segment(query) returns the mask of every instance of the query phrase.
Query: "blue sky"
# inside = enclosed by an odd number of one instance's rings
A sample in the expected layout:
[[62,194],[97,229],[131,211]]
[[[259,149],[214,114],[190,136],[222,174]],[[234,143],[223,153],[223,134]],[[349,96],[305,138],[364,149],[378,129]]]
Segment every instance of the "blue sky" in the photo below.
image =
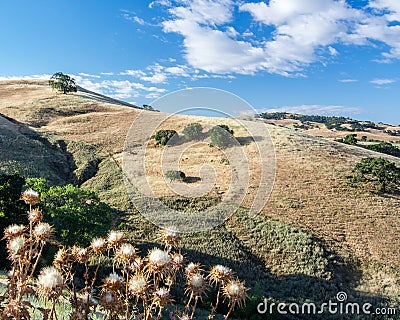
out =
[[343,115],[355,118],[400,124],[400,0],[271,0],[267,1],[219,0],[93,1],[89,0],[49,1],[14,0],[0,2],[0,79],[19,77],[45,77],[59,71],[73,75],[79,84],[89,89],[140,105],[149,104],[155,99],[177,90],[195,87],[211,87],[232,92],[247,101],[259,111],[268,109],[313,114]]

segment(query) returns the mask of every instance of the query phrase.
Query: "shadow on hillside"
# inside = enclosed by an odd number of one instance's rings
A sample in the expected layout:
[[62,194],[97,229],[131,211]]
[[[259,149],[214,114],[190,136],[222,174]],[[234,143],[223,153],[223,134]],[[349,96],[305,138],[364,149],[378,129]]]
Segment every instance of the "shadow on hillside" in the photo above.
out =
[[[0,162],[5,163],[13,163],[17,169],[13,171],[19,171],[22,176],[29,177],[44,177],[51,184],[55,184],[62,185],[74,182],[73,173],[76,167],[73,159],[73,155],[62,147],[62,139],[55,142],[48,141],[47,137],[33,130],[28,125],[6,116],[0,113],[0,120],[2,120],[2,125],[0,129],[1,140],[0,147],[3,151],[0,155]],[[41,174],[44,170],[45,174]]]
[[188,184],[199,182],[197,181],[201,181],[201,178],[200,177],[186,176],[184,180],[182,180],[186,183],[190,183]]
[[379,196],[384,198],[391,199],[400,200],[400,190],[398,191],[393,191],[384,193],[382,192],[375,192],[375,194]]
[[[329,280],[303,274],[294,274],[279,276],[271,274],[262,260],[247,252],[249,259],[244,262],[240,262],[230,259],[219,257],[194,250],[186,249],[183,245],[182,252],[188,262],[199,262],[203,269],[207,271],[213,266],[220,264],[232,268],[236,273],[239,279],[245,281],[247,287],[251,288],[249,292],[250,299],[247,304],[248,306],[236,312],[236,316],[240,319],[249,319],[250,315],[257,315],[257,305],[264,301],[264,297],[268,299],[268,303],[275,303],[284,302],[288,305],[292,303],[300,304],[305,303],[314,303],[319,311],[323,303],[340,303],[337,299],[338,294],[344,292],[348,298],[342,303],[358,303],[361,309],[363,304],[370,303],[372,308],[388,306],[389,301],[379,296],[363,294],[354,290],[352,285],[357,282],[360,274],[354,266],[343,264],[333,270],[333,278]],[[278,314],[271,318],[255,317],[250,319],[322,319],[320,315],[305,314],[288,317]],[[155,243],[138,244],[140,252],[147,252],[155,247],[163,248],[159,244]],[[202,306],[206,308],[210,305],[211,301],[215,301],[216,294],[215,289],[211,289]],[[183,289],[175,289],[174,296],[177,303],[184,304],[183,300],[176,297],[183,297]],[[338,319],[337,315],[331,315],[325,309],[323,319]],[[341,315],[339,319],[365,319],[361,316],[358,318],[353,315]],[[226,305],[220,307],[219,312],[226,312]]]
[[254,142],[258,141],[262,141],[263,139],[263,137],[259,136],[250,136],[246,137],[237,137],[235,138],[241,146],[242,145],[247,145]]

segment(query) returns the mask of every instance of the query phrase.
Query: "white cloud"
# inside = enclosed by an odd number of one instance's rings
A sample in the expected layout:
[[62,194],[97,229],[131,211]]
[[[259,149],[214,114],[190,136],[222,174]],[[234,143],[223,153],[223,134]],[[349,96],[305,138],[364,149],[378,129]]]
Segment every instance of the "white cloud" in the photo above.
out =
[[187,72],[187,70],[188,68],[184,66],[175,66],[173,67],[169,67],[165,68],[165,72],[169,73],[173,75],[185,77],[187,77],[190,75]]
[[146,95],[145,94],[145,98],[150,99],[156,99],[160,97],[160,94],[158,93],[150,93]]
[[400,2],[397,0],[372,0],[368,3],[370,7],[378,10],[379,11],[388,11],[388,13],[386,13],[386,18],[390,21],[400,21]]
[[152,8],[155,6],[166,6],[168,7],[172,5],[170,1],[168,0],[155,0],[157,1],[152,1],[149,5],[149,6],[147,7]]
[[127,75],[135,77],[139,77],[144,76],[147,74],[141,70],[126,70],[122,72],[121,71],[120,75]]
[[392,79],[374,79],[370,81],[370,83],[378,85],[386,85],[391,84],[397,81],[394,80]]
[[112,72],[102,72],[99,74],[104,75],[111,76],[115,74]]
[[352,113],[354,114],[362,112],[360,108],[352,107],[340,106],[332,105],[328,106],[314,105],[302,105],[298,106],[287,106],[276,108],[265,109],[256,111],[260,113],[263,112],[280,112],[297,113],[302,114],[323,115],[341,115],[344,113]]
[[153,83],[165,83],[167,79],[167,76],[165,74],[161,73],[157,73],[151,76],[145,76],[141,77],[141,80]]
[[336,49],[330,46],[329,45],[328,49],[331,55],[334,56],[338,55],[339,53]]
[[226,29],[226,33],[229,37],[233,38],[237,38],[235,37],[239,36],[239,32],[233,27],[232,26],[228,26]]
[[100,78],[100,76],[96,75],[89,74],[85,73],[79,73],[80,76],[87,77],[96,78]]
[[[162,23],[164,33],[177,33],[183,36],[184,56],[189,66],[212,73],[223,74],[250,74],[262,70],[287,76],[300,75],[307,66],[318,61],[324,62],[326,54],[334,57],[340,54],[337,44],[346,45],[375,45],[377,41],[386,45],[388,49],[378,61],[387,63],[392,59],[400,58],[400,26],[389,22],[400,20],[400,0],[369,0],[369,7],[357,8],[352,7],[344,0],[274,0],[249,3],[238,2],[231,0],[180,0],[174,8],[168,1],[168,17]],[[253,20],[245,32],[239,33],[234,26],[236,10],[250,14]],[[257,36],[250,29],[257,27]]]
[[250,73],[254,72],[263,56],[263,50],[260,48],[253,48],[250,43],[242,41],[236,41],[232,39],[225,33],[221,31],[207,27],[202,27],[198,24],[190,20],[184,19],[165,21],[163,24],[165,32],[176,32],[181,34],[185,37],[184,44],[186,53],[185,56],[190,65],[208,72],[219,73],[233,72],[242,73]]
[[134,16],[133,19],[135,22],[143,26],[146,25],[146,22],[141,18],[137,16]]
[[84,88],[101,94],[108,95],[117,99],[136,98],[152,93],[159,94],[163,93],[167,90],[163,88],[159,88],[152,86],[148,87],[143,84],[138,82],[134,82],[126,80],[105,80],[99,81],[92,79],[83,77],[78,75],[79,76],[75,76],[76,83]]
[[339,82],[346,83],[351,83],[358,82],[358,80],[354,79],[340,79]]
[[133,12],[126,10],[121,10],[123,18],[129,21],[131,21],[138,24],[142,26],[149,26],[154,27],[158,25],[156,24],[154,24],[141,18],[138,16]]
[[52,75],[48,74],[42,74],[40,75],[36,75],[18,76],[0,76],[0,80],[23,80],[36,79],[45,80],[49,80]]

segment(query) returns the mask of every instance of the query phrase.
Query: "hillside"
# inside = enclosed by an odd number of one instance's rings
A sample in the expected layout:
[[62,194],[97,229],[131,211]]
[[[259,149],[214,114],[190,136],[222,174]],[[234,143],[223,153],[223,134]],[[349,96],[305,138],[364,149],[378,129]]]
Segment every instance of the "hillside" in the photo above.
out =
[[361,121],[343,117],[335,116],[310,116],[299,114],[293,114],[282,112],[276,112],[268,113],[259,114],[259,119],[266,123],[278,126],[289,128],[312,136],[328,138],[332,140],[345,137],[348,134],[356,134],[360,140],[363,136],[366,141],[376,141],[376,140],[396,143],[400,142],[400,126],[380,123],[374,123],[370,121]]
[[[345,178],[356,162],[365,157],[383,156],[400,166],[400,159],[312,135],[310,131],[304,133],[276,125],[267,124],[276,155],[276,177],[271,195],[260,214],[253,218],[249,217],[246,211],[254,195],[251,191],[258,186],[260,165],[253,157],[257,150],[254,141],[246,139],[247,133],[231,119],[214,118],[173,115],[163,123],[164,127],[180,131],[188,124],[195,122],[208,126],[224,123],[234,128],[236,137],[242,138],[244,151],[249,160],[250,184],[241,210],[221,226],[212,230],[185,236],[183,244],[186,253],[203,264],[224,263],[236,269],[253,288],[258,284],[262,293],[275,299],[320,301],[327,297],[334,297],[338,291],[346,291],[349,295],[363,299],[391,299],[393,303],[399,297],[400,245],[400,198],[394,195],[386,197],[347,187]],[[0,170],[11,173],[16,170],[27,176],[43,176],[55,184],[74,183],[99,190],[101,198],[113,206],[133,239],[155,241],[157,228],[139,215],[129,202],[121,171],[124,142],[132,124],[142,111],[143,125],[157,121],[158,113],[136,109],[83,91],[66,95],[53,92],[44,81],[25,81],[0,81]],[[184,153],[182,166],[190,176],[198,176],[198,168],[203,163],[211,163],[218,173],[217,186],[207,194],[209,200],[222,197],[228,191],[227,168],[217,151],[210,152],[210,147],[201,145]],[[148,144],[147,176],[157,195],[173,202],[173,206],[187,206],[183,199],[170,199],[175,194],[165,187],[158,164],[162,151],[146,138],[135,143]],[[323,137],[338,137],[333,131],[313,128]],[[201,200],[188,206],[198,206]],[[251,125],[257,125],[258,118]]]

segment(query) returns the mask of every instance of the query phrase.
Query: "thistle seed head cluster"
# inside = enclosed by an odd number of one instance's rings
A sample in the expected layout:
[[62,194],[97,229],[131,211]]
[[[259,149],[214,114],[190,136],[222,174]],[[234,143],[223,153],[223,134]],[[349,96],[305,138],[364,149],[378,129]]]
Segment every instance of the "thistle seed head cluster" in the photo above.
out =
[[[61,296],[68,295],[72,308],[70,319],[88,319],[90,313],[98,309],[108,313],[110,319],[119,319],[124,315],[131,318],[148,320],[161,317],[164,309],[174,301],[172,294],[174,287],[181,286],[185,294],[189,299],[185,311],[174,319],[194,319],[198,300],[202,300],[212,285],[216,286],[218,292],[228,300],[229,311],[225,319],[236,305],[243,306],[247,297],[247,289],[243,282],[235,278],[232,269],[221,265],[214,266],[207,274],[199,263],[187,262],[184,255],[174,248],[181,242],[181,234],[174,228],[161,230],[161,237],[165,246],[165,250],[155,247],[143,256],[135,246],[125,241],[122,231],[110,231],[105,238],[94,238],[88,247],[75,246],[69,247],[61,247],[55,254],[52,266],[43,268],[35,281],[33,276],[43,248],[55,232],[50,224],[42,221],[43,215],[40,210],[31,207],[40,202],[39,193],[28,189],[21,195],[21,199],[31,206],[28,215],[29,227],[15,224],[7,227],[4,231],[9,256],[13,266],[9,276],[9,306],[16,310],[28,310],[21,301],[14,300],[19,296],[32,294],[51,301],[52,309],[46,309],[50,314],[49,319],[55,318],[56,312],[55,306]],[[113,271],[101,280],[97,278],[105,260]],[[217,308],[218,301],[212,309],[209,319],[213,319],[213,313]],[[75,283],[83,283],[84,287],[78,290]],[[184,279],[183,283],[179,283],[180,279]]]

